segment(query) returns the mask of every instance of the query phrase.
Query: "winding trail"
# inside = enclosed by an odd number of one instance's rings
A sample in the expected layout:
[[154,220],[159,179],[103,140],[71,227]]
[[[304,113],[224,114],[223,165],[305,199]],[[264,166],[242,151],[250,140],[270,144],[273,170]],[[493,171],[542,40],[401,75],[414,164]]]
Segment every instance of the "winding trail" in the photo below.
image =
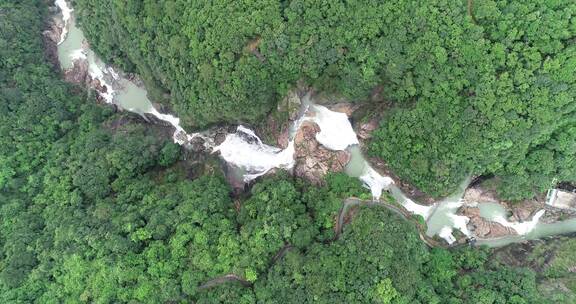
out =
[[[383,207],[395,213],[402,218],[402,219],[415,225],[418,231],[420,239],[430,248],[439,247],[450,247],[426,235],[426,227],[417,221],[412,214],[405,210],[390,203],[387,203],[381,200],[377,201],[365,200],[355,197],[350,197],[343,200],[343,204],[338,213],[335,227],[334,228],[335,236],[331,239],[325,242],[327,244],[338,241],[343,231],[345,218],[352,207],[363,205],[374,207]],[[245,288],[252,287],[252,283],[242,278],[235,274],[228,274],[209,280],[198,287],[199,290],[208,289],[226,283],[235,281],[240,282]],[[272,268],[275,264],[285,256],[287,252],[295,248],[290,244],[286,244],[271,258],[268,270]]]
[[372,207],[375,206],[383,207],[395,213],[406,221],[415,225],[418,231],[420,239],[430,248],[437,247],[441,247],[445,248],[450,246],[437,241],[434,239],[426,235],[426,226],[413,217],[413,214],[400,207],[394,205],[381,200],[376,201],[364,200],[355,197],[351,197],[344,200],[343,205],[339,212],[334,230],[335,230],[335,235],[334,240],[338,240],[341,235],[345,224],[344,221],[347,214],[350,208],[355,206],[364,205]]

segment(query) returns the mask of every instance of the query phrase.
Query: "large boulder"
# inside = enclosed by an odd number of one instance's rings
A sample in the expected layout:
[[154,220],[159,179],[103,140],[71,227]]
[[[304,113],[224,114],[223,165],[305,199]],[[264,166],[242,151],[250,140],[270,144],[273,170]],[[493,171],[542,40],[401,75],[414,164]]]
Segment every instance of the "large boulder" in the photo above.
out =
[[89,65],[87,60],[75,60],[73,63],[73,67],[64,71],[64,77],[65,81],[78,84],[86,84],[92,87],[93,83],[88,71],[89,71]]
[[315,137],[320,130],[317,124],[307,121],[302,124],[295,137],[295,154],[296,160],[295,171],[295,175],[306,179],[312,183],[318,185],[322,183],[325,175],[329,172],[340,172],[344,170],[346,165],[350,160],[350,153],[346,151],[331,151],[319,144]]
[[462,215],[467,216],[470,220],[468,224],[468,228],[479,238],[495,238],[504,236],[509,235],[513,235],[517,234],[515,230],[511,229],[502,225],[485,219],[480,216],[480,210],[475,207],[462,207],[459,213]]
[[326,107],[332,111],[343,113],[350,117],[354,111],[356,111],[359,107],[359,105],[345,102],[339,102],[339,103],[327,105]]
[[371,133],[378,128],[379,124],[379,122],[377,118],[372,118],[367,122],[361,123],[358,130],[357,135],[359,139],[364,140],[368,139],[372,137]]

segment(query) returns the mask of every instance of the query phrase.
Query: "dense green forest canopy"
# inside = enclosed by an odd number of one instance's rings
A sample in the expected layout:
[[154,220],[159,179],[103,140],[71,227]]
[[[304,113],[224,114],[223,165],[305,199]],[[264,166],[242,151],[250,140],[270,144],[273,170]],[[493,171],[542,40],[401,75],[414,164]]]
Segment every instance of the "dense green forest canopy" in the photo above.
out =
[[[526,268],[514,268],[490,262],[488,250],[464,248],[460,250],[429,249],[420,241],[415,226],[382,207],[362,207],[353,210],[340,238],[334,239],[334,221],[345,197],[367,195],[358,180],[339,174],[328,176],[323,187],[314,187],[283,174],[260,181],[243,198],[231,198],[229,188],[217,167],[197,171],[191,179],[179,147],[170,142],[169,132],[113,112],[109,107],[99,106],[80,88],[66,84],[44,58],[42,36],[47,11],[46,2],[32,0],[0,1],[0,303],[319,303],[351,302],[394,303],[532,303],[563,302],[565,298],[542,298],[537,291],[536,273]],[[557,277],[566,275],[563,265],[571,263],[573,243],[558,249],[565,255],[556,261],[545,275]],[[231,275],[241,280],[208,286],[223,275]]]
[[319,90],[340,94],[352,100],[378,102],[370,98],[372,92],[378,92],[390,106],[370,147],[371,155],[383,158],[398,175],[432,195],[447,195],[468,175],[495,174],[499,193],[503,198],[515,200],[531,197],[552,186],[554,181],[576,181],[576,111],[575,92],[576,48],[576,4],[572,1],[529,0],[469,1],[424,0],[420,1],[311,1],[303,0],[281,1],[147,1],[75,0],[74,4],[87,36],[98,53],[129,71],[136,71],[145,79],[153,96],[160,101],[167,92],[174,109],[187,125],[201,126],[218,121],[258,122],[299,79]]

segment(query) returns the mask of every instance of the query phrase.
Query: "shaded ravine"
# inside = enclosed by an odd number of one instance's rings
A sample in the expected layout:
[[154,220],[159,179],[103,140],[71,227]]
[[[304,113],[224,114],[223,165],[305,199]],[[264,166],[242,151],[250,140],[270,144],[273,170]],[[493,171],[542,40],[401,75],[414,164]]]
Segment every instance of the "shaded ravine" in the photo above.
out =
[[[342,151],[359,143],[346,114],[332,111],[323,106],[314,104],[307,95],[303,100],[300,117],[292,124],[288,146],[284,149],[267,145],[250,129],[241,125],[237,127],[236,132],[228,134],[221,144],[215,145],[214,140],[202,132],[189,134],[181,127],[179,118],[169,114],[160,113],[147,97],[146,90],[126,78],[112,67],[104,64],[88,46],[80,29],[76,26],[73,11],[65,1],[60,0],[55,3],[63,13],[61,17],[66,19],[64,23],[69,29],[63,32],[65,37],[58,46],[58,55],[62,68],[66,71],[75,66],[87,62],[90,76],[99,82],[104,89],[98,92],[107,103],[114,104],[121,108],[141,115],[149,114],[172,125],[175,129],[173,138],[176,143],[186,146],[195,138],[202,138],[207,149],[211,149],[213,153],[219,152],[222,159],[233,167],[241,170],[244,182],[248,182],[266,173],[275,168],[292,169],[295,163],[294,137],[302,122],[311,121],[317,124],[321,130],[316,136],[317,140],[329,150]],[[360,153],[353,156],[366,165],[357,176],[371,189],[375,199],[379,198],[383,189],[387,188],[393,181],[388,177],[380,175],[368,165]]]
[[[401,191],[390,177],[381,174],[371,166],[362,154],[358,139],[346,114],[332,111],[323,106],[314,104],[309,95],[304,98],[300,116],[292,125],[288,146],[284,149],[264,144],[252,130],[241,125],[236,128],[236,132],[227,134],[223,142],[217,145],[207,132],[187,133],[181,125],[179,117],[159,112],[148,98],[146,90],[127,78],[110,66],[102,62],[88,46],[82,32],[76,25],[73,10],[65,0],[56,0],[55,5],[60,8],[60,15],[65,27],[58,42],[58,56],[62,69],[67,71],[79,64],[88,64],[88,75],[99,84],[98,93],[105,102],[116,105],[121,108],[142,115],[149,114],[172,125],[175,130],[173,136],[173,141],[186,147],[194,140],[200,139],[208,151],[217,152],[224,161],[240,171],[236,174],[241,175],[244,182],[249,182],[275,168],[291,170],[295,165],[294,136],[303,121],[311,121],[317,124],[321,130],[316,135],[316,140],[327,149],[334,151],[348,151],[352,156],[346,168],[346,173],[361,180],[371,192],[374,201],[379,201],[383,190],[387,191],[408,212],[421,216],[427,223],[426,237],[438,235],[451,244],[456,241],[452,230],[457,229],[469,238],[474,237],[467,227],[469,218],[455,214],[462,204],[461,197],[468,182],[464,182],[457,193],[429,206],[417,204]],[[513,236],[491,240],[479,240],[478,244],[497,246],[502,243],[515,241],[537,236],[572,232],[576,231],[576,220],[572,220],[550,224],[539,224],[538,220],[544,214],[541,210],[529,223],[510,223],[504,217],[496,219],[498,223],[511,228],[524,236]]]

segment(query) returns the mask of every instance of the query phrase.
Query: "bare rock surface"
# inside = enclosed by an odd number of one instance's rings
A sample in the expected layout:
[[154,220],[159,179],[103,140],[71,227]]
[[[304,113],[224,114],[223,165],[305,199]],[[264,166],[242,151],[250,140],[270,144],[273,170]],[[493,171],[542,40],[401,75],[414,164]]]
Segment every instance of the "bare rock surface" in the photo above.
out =
[[228,133],[228,130],[222,128],[218,128],[214,134],[214,141],[215,145],[219,145],[223,143],[225,140]]
[[57,46],[58,42],[59,42],[62,31],[63,25],[61,20],[55,18],[53,21],[48,23],[48,27],[43,33],[43,37],[44,51],[46,55],[47,60],[52,63],[53,66],[57,69],[59,69],[58,51]]
[[78,84],[86,84],[91,86],[93,84],[90,76],[89,75],[89,66],[87,60],[77,60],[73,62],[73,67],[64,71],[64,77],[65,81]]
[[378,128],[379,124],[379,122],[377,118],[372,118],[367,122],[361,123],[357,132],[357,136],[358,136],[360,140],[366,140],[372,137],[371,133]]
[[302,102],[301,97],[303,93],[300,89],[296,88],[288,92],[284,98],[278,102],[277,109],[271,113],[262,123],[255,128],[256,133],[260,135],[261,139],[266,143],[270,145],[277,146],[284,149],[288,146],[291,126],[293,125],[294,121],[298,119]]
[[459,210],[459,214],[466,216],[470,218],[468,225],[469,229],[471,229],[477,237],[482,238],[495,238],[504,236],[509,235],[513,235],[517,233],[513,229],[505,227],[500,224],[486,220],[480,216],[480,209],[473,207],[464,207]]
[[315,135],[321,130],[315,123],[307,121],[303,123],[296,135],[295,140],[295,155],[296,159],[295,174],[300,177],[304,178],[317,185],[322,183],[323,177],[329,172],[342,172],[350,159],[350,154],[346,151],[332,151],[325,148],[316,140]]
[[284,149],[288,146],[290,139],[290,133],[288,128],[286,128],[278,135],[277,140],[278,147]]
[[343,113],[350,117],[354,111],[356,111],[359,107],[359,105],[350,103],[342,102],[334,104],[328,105],[326,107],[332,111]]
[[457,213],[467,216],[471,219],[467,227],[474,232],[477,237],[482,238],[494,238],[509,235],[517,234],[515,230],[510,228],[505,227],[499,224],[480,217],[480,211],[475,203],[495,203],[501,205],[508,213],[506,217],[506,221],[520,223],[532,220],[534,215],[540,210],[546,210],[544,216],[540,218],[540,223],[552,223],[570,218],[576,217],[576,212],[571,212],[567,210],[562,210],[548,206],[540,199],[529,199],[518,202],[509,202],[499,199],[494,191],[485,189],[480,186],[474,186],[466,190],[463,198],[464,206]]
[[55,18],[48,24],[48,28],[43,32],[43,35],[49,39],[55,44],[57,44],[60,40],[64,25],[62,20],[57,18]]
[[485,202],[498,203],[499,200],[498,200],[493,192],[484,189],[479,187],[474,187],[466,189],[466,190],[463,197],[463,200],[467,203]]
[[292,90],[278,103],[277,108],[278,112],[283,112],[287,113],[290,120],[296,120],[298,117],[299,111],[301,104],[301,99],[297,90]]

